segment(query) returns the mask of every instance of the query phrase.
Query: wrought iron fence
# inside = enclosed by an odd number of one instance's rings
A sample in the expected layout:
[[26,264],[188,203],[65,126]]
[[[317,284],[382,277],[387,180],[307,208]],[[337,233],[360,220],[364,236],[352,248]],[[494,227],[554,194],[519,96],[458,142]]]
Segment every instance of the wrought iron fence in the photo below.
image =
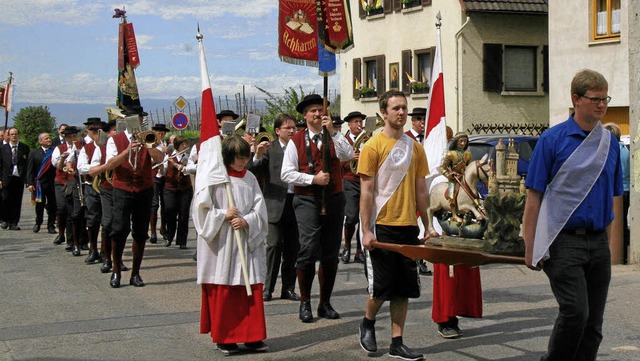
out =
[[530,124],[532,123],[514,124],[490,123],[476,124],[472,123],[470,127],[466,130],[468,134],[510,134],[539,136],[546,130],[550,127],[545,124]]

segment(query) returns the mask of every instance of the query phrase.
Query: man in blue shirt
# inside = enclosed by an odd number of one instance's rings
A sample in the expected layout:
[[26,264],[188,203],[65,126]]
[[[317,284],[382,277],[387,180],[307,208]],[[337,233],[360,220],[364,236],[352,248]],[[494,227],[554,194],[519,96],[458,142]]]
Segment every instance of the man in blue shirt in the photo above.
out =
[[575,112],[566,121],[547,130],[540,138],[533,153],[526,182],[527,194],[523,224],[523,233],[526,247],[525,260],[528,267],[535,270],[543,269],[549,279],[552,290],[559,306],[559,312],[550,339],[547,352],[540,360],[584,361],[595,360],[602,337],[602,322],[611,274],[610,252],[608,242],[611,223],[614,217],[613,199],[623,195],[622,174],[618,142],[610,132],[606,131],[600,122],[605,115],[609,101],[607,80],[600,74],[591,70],[582,70],[576,74],[571,84],[571,99]]

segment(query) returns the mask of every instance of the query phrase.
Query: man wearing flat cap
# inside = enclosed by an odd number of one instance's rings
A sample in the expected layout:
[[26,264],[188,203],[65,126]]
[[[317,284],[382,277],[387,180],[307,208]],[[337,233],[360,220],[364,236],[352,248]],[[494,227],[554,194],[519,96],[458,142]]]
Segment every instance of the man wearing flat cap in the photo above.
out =
[[67,243],[65,250],[72,251],[73,256],[81,256],[79,245],[80,227],[82,214],[78,189],[77,170],[76,165],[78,153],[82,146],[78,139],[79,128],[74,126],[67,126],[63,131],[64,142],[56,147],[53,152],[51,158],[51,163],[56,169],[56,174],[54,180],[56,192],[56,220],[59,233],[53,244]]
[[89,254],[84,263],[90,264],[102,261],[97,248],[97,239],[100,227],[102,212],[100,195],[92,188],[93,177],[88,174],[91,166],[91,161],[97,148],[97,143],[99,139],[100,131],[106,123],[102,122],[97,116],[89,119],[84,123],[87,127],[87,135],[89,142],[85,137],[85,143],[78,155],[78,171],[82,180],[83,194],[86,206],[86,233],[89,245]]
[[[315,272],[315,263],[319,260],[318,278],[320,286],[320,301],[318,307],[318,317],[336,319],[340,317],[331,305],[330,300],[336,277],[341,236],[341,227],[335,227],[343,222],[345,201],[342,182],[341,161],[350,160],[353,156],[353,149],[342,133],[335,131],[331,118],[323,113],[323,99],[317,94],[306,95],[295,109],[303,115],[308,128],[296,133],[286,147],[281,173],[281,177],[283,181],[294,185],[294,194],[293,204],[298,225],[300,248],[297,259],[296,266],[301,301],[299,315],[302,322],[313,322],[313,317],[310,301],[311,290]],[[330,153],[328,172],[323,171],[323,151],[327,146]],[[328,143],[323,140],[323,131],[328,132]]]
[[[154,182],[154,190],[153,194],[150,218],[150,236],[149,241],[153,244],[157,243],[157,230],[158,209],[160,209],[160,215],[161,219],[160,226],[160,234],[164,236],[166,235],[165,214],[165,206],[163,197],[165,181],[165,176],[166,170],[163,169],[166,164],[164,162],[162,166],[151,170]],[[170,131],[163,122],[155,125],[151,128],[156,134],[157,138],[160,140],[158,145],[156,148],[165,155],[167,151],[166,133]]]
[[[112,137],[107,141],[106,152],[107,170],[113,170],[113,210],[114,216],[111,235],[112,243],[112,273],[110,283],[111,288],[120,288],[121,278],[121,271],[120,266],[127,236],[131,233],[133,240],[132,244],[133,264],[129,284],[139,288],[145,285],[140,275],[140,269],[148,236],[149,222],[153,192],[152,165],[163,161],[163,154],[155,148],[146,148],[142,146],[138,135],[131,134],[128,129]],[[136,116],[141,125],[147,113],[139,106],[129,108],[122,113],[126,116]]]
[[351,171],[351,161],[358,161],[359,153],[359,149],[355,149],[354,145],[358,137],[362,134],[363,128],[363,122],[367,116],[359,111],[350,112],[344,119],[347,122],[349,129],[344,135],[354,150],[354,156],[348,161],[343,163],[343,185],[346,202],[345,211],[344,234],[344,245],[340,253],[340,258],[344,264],[349,263],[351,252],[351,241],[354,235],[356,236],[356,252],[354,258],[354,262],[363,263],[365,261],[360,242],[359,232],[356,232],[359,221],[360,183],[360,177]]

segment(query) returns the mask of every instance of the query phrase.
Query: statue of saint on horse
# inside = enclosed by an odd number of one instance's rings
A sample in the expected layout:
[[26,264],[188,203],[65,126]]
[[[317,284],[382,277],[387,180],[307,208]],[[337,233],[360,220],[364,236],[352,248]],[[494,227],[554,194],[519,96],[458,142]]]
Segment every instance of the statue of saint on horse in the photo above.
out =
[[430,204],[428,211],[429,226],[428,235],[437,235],[432,223],[434,213],[440,210],[451,212],[452,216],[451,220],[459,225],[463,223],[464,214],[471,211],[477,221],[484,220],[486,214],[480,202],[480,196],[477,190],[477,184],[480,180],[487,185],[490,167],[487,154],[479,161],[471,162],[471,153],[467,150],[468,144],[468,136],[463,133],[459,133],[453,138],[451,148],[446,155],[440,169],[442,173],[448,180],[447,184],[443,183],[437,184],[433,187],[430,193]]

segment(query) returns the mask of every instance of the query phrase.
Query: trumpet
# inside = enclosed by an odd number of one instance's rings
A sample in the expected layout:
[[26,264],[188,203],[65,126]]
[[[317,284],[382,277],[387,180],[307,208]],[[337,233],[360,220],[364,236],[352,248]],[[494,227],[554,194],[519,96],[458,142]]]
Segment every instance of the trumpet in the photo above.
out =
[[[160,140],[156,133],[152,130],[148,130],[136,135],[132,136],[132,141],[136,139],[142,144],[142,146],[148,149],[154,148],[160,144]],[[129,155],[128,159],[130,164],[134,171],[137,169],[137,164],[139,148],[130,148]],[[134,159],[132,160],[132,155]]]
[[254,140],[254,148],[258,148],[257,147],[261,142],[266,141],[272,142],[275,141],[275,137],[272,133],[268,132],[262,132],[258,134],[257,134]]

